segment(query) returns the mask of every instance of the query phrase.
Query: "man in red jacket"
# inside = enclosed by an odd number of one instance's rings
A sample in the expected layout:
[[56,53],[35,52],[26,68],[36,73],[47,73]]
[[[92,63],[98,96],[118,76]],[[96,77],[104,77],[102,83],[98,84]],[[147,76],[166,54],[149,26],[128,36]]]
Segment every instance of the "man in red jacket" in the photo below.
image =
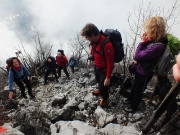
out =
[[67,59],[65,55],[61,52],[57,52],[56,61],[56,63],[58,67],[58,78],[61,77],[61,72],[62,68],[63,70],[66,75],[68,79],[70,79],[69,76],[69,72],[68,74],[67,68],[69,64]]
[[90,54],[91,52],[91,57],[88,58],[88,67],[92,66],[91,65],[91,61],[95,60],[94,61],[95,69],[95,74],[96,80],[98,83],[98,89],[93,91],[92,93],[95,95],[102,95],[102,99],[100,100],[100,104],[101,106],[105,106],[107,104],[107,100],[109,97],[109,93],[108,91],[110,83],[110,79],[111,75],[114,65],[114,51],[113,46],[111,42],[107,42],[107,43],[104,48],[104,54],[101,54],[101,48],[102,42],[107,38],[103,35],[101,35],[98,29],[94,24],[88,23],[83,28],[81,32],[81,36],[83,36],[87,39],[86,40],[90,41],[91,49]]

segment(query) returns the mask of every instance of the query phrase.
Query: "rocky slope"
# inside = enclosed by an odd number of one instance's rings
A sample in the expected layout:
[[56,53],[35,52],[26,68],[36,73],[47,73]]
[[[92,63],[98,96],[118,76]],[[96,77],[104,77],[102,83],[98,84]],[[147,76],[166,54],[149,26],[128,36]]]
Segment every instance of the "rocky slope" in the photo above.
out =
[[[122,109],[128,105],[123,104],[124,97],[122,95],[118,94],[115,99],[113,99],[114,95],[119,88],[118,79],[116,75],[113,78],[113,83],[110,92],[111,96],[109,100],[109,104],[107,107],[103,108],[99,106],[99,101],[100,97],[96,97],[91,94],[92,90],[96,88],[96,84],[94,75],[92,71],[87,71],[86,69],[82,69],[72,75],[70,81],[66,77],[62,77],[59,79],[59,83],[55,83],[54,78],[49,78],[49,84],[43,87],[42,78],[39,79],[38,86],[34,86],[33,91],[37,97],[33,99],[25,99],[18,97],[15,99],[7,102],[0,106],[8,109],[1,109],[1,116],[5,116],[7,114],[8,119],[4,122],[7,123],[3,127],[8,130],[3,134],[9,135],[12,133],[18,135],[23,135],[21,134],[30,135],[121,135],[138,135],[147,122],[151,117],[155,108],[155,106],[146,103],[146,98],[151,95],[152,91],[152,87],[148,86],[145,92],[143,100],[140,106],[139,111],[133,114],[124,112]],[[7,97],[7,91],[6,90],[2,93],[6,93],[1,99]],[[16,95],[20,94],[18,90],[16,90],[17,94]],[[177,129],[174,134],[178,133]],[[153,127],[152,130],[156,128],[158,127]],[[167,130],[165,134],[168,134]],[[158,121],[156,125],[158,126]]]

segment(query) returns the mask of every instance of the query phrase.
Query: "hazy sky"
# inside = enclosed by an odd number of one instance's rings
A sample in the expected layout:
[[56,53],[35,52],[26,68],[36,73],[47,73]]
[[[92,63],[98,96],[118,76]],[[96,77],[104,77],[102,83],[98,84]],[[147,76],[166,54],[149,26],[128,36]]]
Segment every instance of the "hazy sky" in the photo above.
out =
[[[46,41],[54,45],[53,49],[57,50],[59,44],[63,42],[65,50],[67,51],[66,47],[69,40],[73,38],[82,28],[85,24],[89,22],[93,23],[100,29],[112,28],[117,29],[122,33],[129,31],[128,27],[127,18],[129,12],[134,13],[134,8],[138,6],[141,0],[0,0],[0,53],[1,61],[6,58],[10,56],[14,56],[15,52],[14,46],[18,47],[21,43],[25,45],[29,50],[32,45],[30,42],[30,38],[34,33],[36,28],[40,32],[44,33]],[[144,0],[144,3],[152,2],[152,5],[165,7],[165,10],[172,6],[172,4],[177,0]],[[180,24],[177,24],[172,30],[173,33],[180,38]]]

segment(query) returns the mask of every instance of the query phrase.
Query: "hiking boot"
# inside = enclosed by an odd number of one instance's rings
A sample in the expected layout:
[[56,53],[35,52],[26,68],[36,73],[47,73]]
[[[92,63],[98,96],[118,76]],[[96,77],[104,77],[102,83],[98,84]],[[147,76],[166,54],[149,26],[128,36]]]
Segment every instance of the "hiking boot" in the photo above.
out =
[[107,100],[102,98],[101,100],[100,98],[100,106],[104,107],[105,106],[107,105]]
[[25,94],[21,95],[23,98],[27,99],[27,95]]
[[152,104],[152,100],[150,99],[148,99],[146,100],[148,104]]
[[100,95],[100,91],[97,89],[98,90],[94,90],[92,93],[92,94],[97,96]]
[[130,99],[127,98],[123,100],[123,104],[130,104]]
[[126,107],[125,109],[124,107],[124,111],[130,113],[135,113],[137,111],[135,110],[131,107]]
[[29,96],[32,100],[35,96],[34,94],[30,94]]

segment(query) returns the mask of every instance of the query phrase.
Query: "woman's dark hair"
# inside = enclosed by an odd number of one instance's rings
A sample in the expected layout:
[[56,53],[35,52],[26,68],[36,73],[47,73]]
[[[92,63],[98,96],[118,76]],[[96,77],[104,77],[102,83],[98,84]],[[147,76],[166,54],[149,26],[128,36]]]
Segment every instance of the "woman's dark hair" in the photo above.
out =
[[64,51],[65,50],[59,50],[56,52],[60,52],[61,54],[61,55],[65,56]]
[[13,67],[13,60],[15,59],[21,64],[20,60],[16,57],[11,57],[9,64],[11,64],[8,66]]

